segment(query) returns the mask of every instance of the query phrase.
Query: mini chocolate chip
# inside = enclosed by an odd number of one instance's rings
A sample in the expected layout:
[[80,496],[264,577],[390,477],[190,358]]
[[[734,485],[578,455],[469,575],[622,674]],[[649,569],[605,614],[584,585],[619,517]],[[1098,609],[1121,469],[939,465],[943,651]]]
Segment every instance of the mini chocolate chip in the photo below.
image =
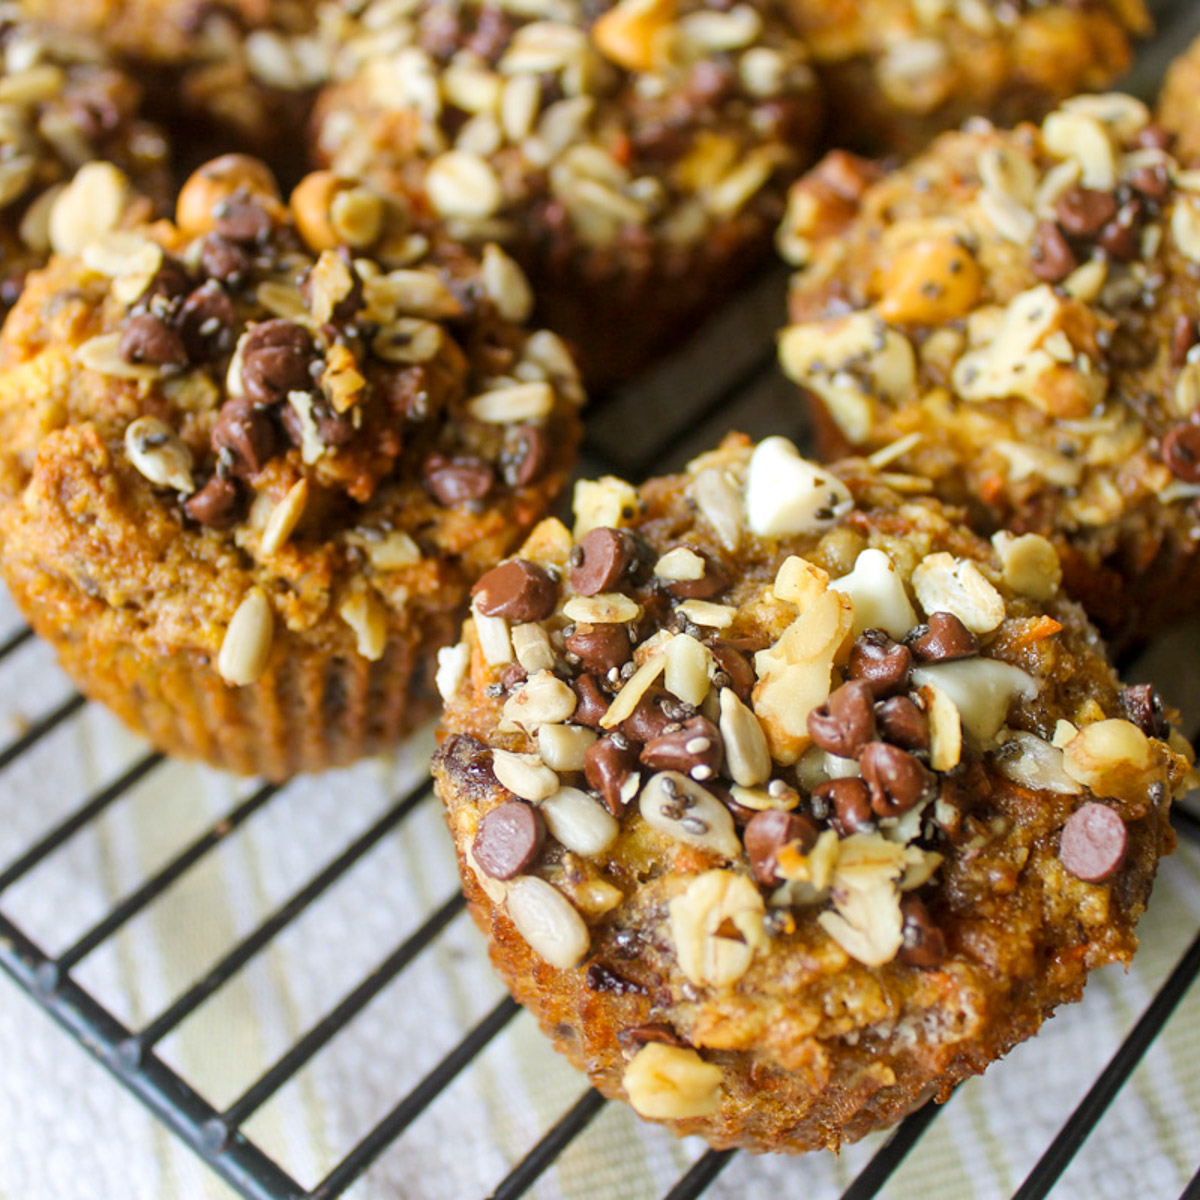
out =
[[179,327],[190,361],[199,364],[213,361],[232,350],[234,342],[233,331],[237,318],[233,303],[219,283],[209,280],[191,292],[183,303],[178,319]]
[[608,623],[578,628],[564,640],[567,651],[577,656],[586,669],[604,675],[614,668],[619,668],[630,659],[632,652],[631,642],[627,629],[622,625]]
[[165,321],[152,313],[144,312],[131,315],[125,321],[119,344],[119,355],[128,363],[162,366],[181,366],[187,363],[188,356],[181,335]]
[[909,751],[924,751],[930,748],[930,736],[928,718],[908,696],[894,696],[876,706],[875,716],[881,738]]
[[771,887],[776,881],[777,854],[782,847],[797,841],[801,853],[807,853],[816,842],[818,835],[817,827],[807,818],[795,813],[773,810],[757,812],[743,830],[743,841],[753,872],[760,883]]
[[972,656],[978,653],[978,642],[974,634],[953,614],[946,612],[933,612],[928,619],[928,623],[911,631],[906,640],[916,658],[925,661],[937,662],[954,660]]
[[270,215],[258,200],[243,190],[236,193],[218,204],[214,212],[214,226],[218,234],[238,243],[253,243],[263,240],[271,231],[273,223]]
[[848,674],[851,680],[861,680],[867,684],[877,700],[903,692],[907,686],[913,656],[908,647],[894,640],[883,629],[867,629],[855,642],[850,653]]
[[648,1043],[656,1043],[679,1048],[686,1048],[690,1045],[680,1037],[671,1026],[664,1023],[647,1023],[618,1032],[617,1040],[623,1050],[630,1054]]
[[260,406],[269,406],[285,401],[292,390],[308,391],[313,387],[309,367],[316,354],[312,336],[307,329],[291,321],[275,318],[255,326],[243,341],[241,353],[241,379],[246,394]]
[[626,978],[599,962],[593,962],[588,968],[585,977],[585,986],[591,991],[616,995],[647,994],[647,989],[642,985]]
[[637,742],[646,743],[663,734],[667,726],[679,719],[666,710],[675,710],[675,705],[680,703],[661,686],[651,685],[643,694],[631,715],[622,722],[621,731]]
[[1139,167],[1129,175],[1129,183],[1136,191],[1151,201],[1158,202],[1166,198],[1171,189],[1170,173],[1163,162]]
[[532,484],[542,476],[548,464],[550,455],[548,439],[542,428],[526,424],[511,431],[502,459],[505,479],[509,486],[522,487]]
[[492,489],[495,479],[494,469],[483,459],[471,456],[448,458],[440,454],[431,454],[425,459],[422,470],[426,487],[440,505],[448,508],[484,499]]
[[192,283],[184,267],[176,259],[164,257],[158,270],[145,289],[137,298],[135,305],[137,311],[157,311],[170,308],[192,289]]
[[238,287],[244,282],[250,267],[250,258],[242,248],[232,241],[216,233],[209,233],[201,243],[199,261],[200,270],[205,276],[231,287]]
[[1110,221],[1116,216],[1118,206],[1115,198],[1111,193],[1075,185],[1062,194],[1056,206],[1056,217],[1063,231],[1070,236],[1085,238],[1094,237]]
[[832,692],[824,704],[810,712],[807,721],[808,731],[814,743],[821,749],[844,758],[853,758],[860,748],[875,738],[875,725],[872,690],[869,684],[861,680],[856,680],[844,684]]
[[1176,319],[1173,327],[1170,354],[1171,365],[1179,369],[1186,364],[1189,352],[1200,339],[1200,329],[1195,318],[1186,314],[1180,314]]
[[[324,447],[344,446],[352,440],[356,432],[352,421],[349,417],[333,413],[322,395],[308,392],[308,410],[316,429],[317,438]],[[284,403],[277,410],[280,422],[291,444],[301,448],[305,443],[305,423],[296,407],[289,403]]]
[[1162,460],[1176,477],[1188,483],[1200,483],[1200,425],[1189,421],[1179,424],[1169,431],[1163,439],[1161,452]]
[[1076,877],[1086,882],[1099,883],[1112,877],[1124,861],[1128,840],[1126,824],[1115,810],[1099,802],[1087,802],[1075,811],[1067,821],[1061,834],[1059,855],[1065,869]]
[[863,780],[869,788],[872,809],[880,817],[899,816],[919,803],[924,797],[932,781],[926,769],[912,754],[884,742],[875,741],[864,747],[858,757]]
[[608,710],[609,702],[601,691],[594,676],[587,674],[582,674],[570,684],[576,696],[577,704],[571,722],[595,729],[599,728],[600,719]]
[[1115,219],[1107,224],[1099,235],[1098,244],[1115,260],[1122,263],[1132,262],[1139,257],[1141,250],[1141,239],[1138,226],[1142,215],[1142,202],[1135,199],[1124,205]]
[[637,765],[637,751],[623,735],[609,735],[592,744],[585,753],[585,776],[589,786],[599,792],[606,807],[612,815],[619,818],[624,808],[624,804],[621,798],[621,788]]
[[728,588],[730,582],[728,572],[705,551],[693,551],[705,560],[704,574],[697,580],[672,581],[666,585],[666,591],[672,596],[679,599],[710,599]]
[[845,837],[860,831],[864,832],[874,828],[874,815],[872,810],[868,785],[859,777],[844,777],[826,781],[813,790],[814,812],[820,807],[831,811],[828,819],[838,835]]
[[211,443],[218,456],[224,460],[233,474],[244,476],[258,473],[276,453],[278,442],[275,426],[267,413],[255,408],[245,397],[226,400],[220,410],[211,435]]
[[502,673],[500,682],[504,691],[509,692],[528,679],[528,671],[518,662],[513,662],[508,665]]
[[640,754],[640,762],[654,770],[673,770],[681,772],[702,783],[714,779],[722,766],[724,755],[723,741],[716,726],[705,717],[695,716],[683,722],[680,728],[667,730],[646,742]]
[[225,529],[236,523],[240,514],[241,500],[239,489],[235,480],[214,474],[204,486],[193,494],[184,504],[185,509],[192,518],[202,525],[217,529]]
[[545,821],[539,812],[530,805],[517,800],[503,802],[486,813],[479,823],[472,845],[472,853],[480,868],[491,877],[500,880],[508,880],[523,872],[537,857],[546,837]]
[[1121,707],[1127,718],[1139,727],[1148,736],[1164,740],[1169,736],[1170,726],[1165,714],[1162,699],[1151,684],[1140,684],[1123,687],[1119,695]]
[[708,647],[720,669],[728,677],[729,685],[743,702],[749,702],[756,682],[756,674],[748,657],[730,643],[722,641],[714,641]]
[[907,965],[923,968],[936,968],[941,966],[946,957],[945,936],[933,921],[924,902],[919,897],[910,894],[901,898],[902,927],[903,943],[898,955],[899,960]]
[[1170,150],[1174,141],[1174,135],[1161,125],[1157,123],[1152,123],[1145,126],[1134,135],[1134,144],[1140,148],[1156,149],[1166,151]]
[[572,552],[570,581],[575,592],[584,596],[590,596],[611,590],[616,586],[636,556],[636,544],[630,535],[621,529],[599,528],[586,533]]
[[476,582],[471,592],[479,611],[488,616],[498,616],[521,622],[540,621],[549,616],[554,609],[558,598],[557,584],[544,569],[529,561],[518,558],[500,564],[489,571]]
[[1037,225],[1030,253],[1032,274],[1041,281],[1056,283],[1066,278],[1078,265],[1078,260],[1062,232],[1054,222],[1042,221]]

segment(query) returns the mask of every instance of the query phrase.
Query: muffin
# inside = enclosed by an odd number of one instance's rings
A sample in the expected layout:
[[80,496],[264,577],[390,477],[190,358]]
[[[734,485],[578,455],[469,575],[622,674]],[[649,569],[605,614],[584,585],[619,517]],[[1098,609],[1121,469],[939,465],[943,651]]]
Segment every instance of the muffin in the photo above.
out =
[[125,221],[145,220],[166,203],[168,188],[168,146],[160,129],[142,118],[142,91],[133,80],[110,64],[96,45],[83,39],[46,39],[29,24],[15,18],[9,5],[0,10],[0,254],[0,320],[15,301],[27,271],[44,263],[52,250],[74,252],[81,228],[98,235]]
[[1037,534],[983,541],[912,481],[851,460],[826,470],[802,460],[787,440],[730,438],[679,476],[652,480],[639,491],[613,478],[577,485],[574,532],[548,519],[512,558],[480,579],[461,643],[443,652],[438,682],[448,702],[435,770],[472,912],[511,991],[606,1096],[626,1100],[643,1116],[720,1146],[796,1152],[850,1142],[952,1089],[1030,1035],[1059,1004],[1078,999],[1090,969],[1129,959],[1159,857],[1173,848],[1168,808],[1191,774],[1190,754],[1149,687],[1121,688],[1082,609],[1058,595],[1059,567],[1052,545]]
[[1176,137],[1174,152],[1181,161],[1194,165],[1200,158],[1200,118],[1197,114],[1197,102],[1200,97],[1200,39],[1173,62],[1167,73],[1159,100],[1158,113],[1161,124]]
[[1004,132],[982,123],[939,139],[926,154],[874,184],[850,159],[834,159],[795,187],[779,241],[784,251],[806,264],[791,280],[790,325],[780,336],[780,361],[813,402],[826,457],[852,451],[884,453],[903,469],[929,479],[943,498],[968,505],[985,533],[1000,528],[1050,537],[1062,557],[1066,586],[1107,634],[1119,641],[1149,633],[1191,606],[1200,588],[1200,432],[1196,278],[1200,257],[1200,175],[1184,171],[1164,147],[1169,139],[1136,98],[1110,95],[1073,98],[1042,123]]
[[1009,122],[1040,116],[1059,101],[1077,92],[1105,87],[1130,66],[1132,39],[1149,31],[1150,21],[1142,0],[1058,0],[1028,5],[1008,0],[971,0],[970,4],[922,3],[917,0],[785,0],[787,11],[809,47],[815,67],[829,94],[833,142],[872,152],[911,153],[924,147],[933,136],[981,113]]
[[562,0],[535,9],[423,0],[413,10],[382,17],[379,4],[322,25],[332,39],[334,84],[318,100],[314,138],[318,155],[329,168],[422,195],[419,213],[470,245],[495,240],[509,250],[531,277],[541,319],[579,348],[588,380],[599,386],[627,378],[688,332],[761,262],[790,180],[810,161],[819,105],[804,47],[768,0],[751,0],[728,9],[699,0],[625,0],[584,5]]
[[232,144],[264,156],[277,170],[302,175],[306,157],[299,137],[280,137],[280,131],[302,129],[315,87],[326,79],[327,59],[314,35],[317,6],[308,0],[20,0],[23,13],[47,28],[50,36],[83,35],[97,40],[111,53],[135,69],[153,96],[155,108],[172,127],[189,169]]
[[389,747],[433,710],[435,651],[455,638],[471,583],[513,548],[544,513],[570,471],[579,434],[577,373],[560,339],[522,328],[530,293],[518,267],[493,245],[479,258],[406,229],[401,213],[366,189],[297,188],[289,212],[262,163],[231,155],[202,168],[179,195],[176,220],[95,239],[32,275],[0,338],[0,560],[16,602],[81,688],[169,753],[275,779],[340,764]]

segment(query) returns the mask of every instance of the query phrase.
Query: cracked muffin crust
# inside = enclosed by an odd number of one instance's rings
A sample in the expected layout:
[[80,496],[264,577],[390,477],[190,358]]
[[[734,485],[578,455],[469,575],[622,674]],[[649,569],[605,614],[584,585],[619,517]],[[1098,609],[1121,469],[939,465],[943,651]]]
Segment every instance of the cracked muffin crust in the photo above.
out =
[[16,5],[0,5],[0,270],[0,319],[15,301],[28,271],[44,263],[52,251],[72,253],[81,225],[98,234],[125,221],[145,220],[165,206],[168,187],[168,147],[160,128],[142,118],[143,98],[139,84],[108,62],[98,45],[85,39],[47,38],[21,17]]
[[333,84],[317,102],[316,151],[333,170],[368,177],[422,196],[424,213],[467,244],[493,239],[505,245],[531,276],[542,320],[579,346],[589,381],[626,379],[715,308],[762,258],[788,182],[812,159],[820,103],[803,44],[791,33],[772,0],[750,0],[731,6],[700,0],[542,0],[533,4],[423,1],[408,11],[377,1],[360,11],[348,4],[339,26],[328,7],[321,24],[334,41]]
[[334,765],[387,748],[432,712],[435,650],[454,639],[471,582],[519,543],[562,487],[574,460],[582,396],[574,365],[557,336],[523,329],[531,301],[521,270],[494,245],[479,259],[410,231],[401,212],[367,189],[301,185],[286,206],[262,163],[230,155],[197,171],[178,197],[176,220],[94,237],[32,276],[0,339],[0,541],[5,579],[33,628],[50,640],[79,686],[171,753],[275,778]]
[[789,325],[778,346],[783,369],[805,389],[817,412],[826,457],[892,445],[899,466],[931,480],[941,497],[969,505],[981,526],[1050,536],[1061,554],[1068,589],[1113,639],[1149,633],[1193,605],[1200,583],[1200,411],[1196,278],[1200,267],[1200,174],[1185,169],[1169,152],[1169,138],[1136,98],[1112,95],[1073,98],[1038,126],[1001,131],[982,123],[939,139],[928,152],[877,183],[845,156],[834,156],[794,188],[779,244],[802,268],[791,280]]
[[1097,90],[1110,84],[1130,65],[1132,40],[1150,31],[1150,20],[1141,0],[1055,0],[1032,4],[1020,0],[785,0],[790,17],[809,47],[815,67],[829,97],[835,143],[873,152],[911,153],[924,147],[935,134],[958,125],[971,116],[989,115],[1006,123],[1039,116],[1059,101],[1079,91]]
[[479,580],[462,642],[442,652],[438,681],[447,705],[435,771],[472,913],[488,939],[493,963],[557,1045],[606,1094],[682,1134],[702,1134],[714,1145],[797,1152],[852,1141],[956,1086],[1035,1031],[1059,1004],[1079,998],[1088,970],[1129,959],[1158,858],[1173,848],[1168,807],[1191,775],[1190,754],[1149,687],[1121,688],[1079,606],[1058,596],[1059,568],[1052,546],[1038,535],[982,541],[936,501],[911,493],[912,481],[852,460],[826,470],[804,461],[782,437],[752,445],[736,435],[677,475],[635,488],[612,478],[577,485],[574,530],[545,520],[518,553]]

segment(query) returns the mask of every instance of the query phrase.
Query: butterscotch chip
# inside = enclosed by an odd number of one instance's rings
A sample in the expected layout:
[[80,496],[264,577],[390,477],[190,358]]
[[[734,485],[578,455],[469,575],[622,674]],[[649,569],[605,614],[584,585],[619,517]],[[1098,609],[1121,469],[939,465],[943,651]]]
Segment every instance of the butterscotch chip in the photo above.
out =
[[[115,232],[90,230],[82,249],[33,276],[4,330],[0,398],[0,527],[5,547],[2,569],[19,605],[83,688],[169,752],[275,778],[344,763],[391,746],[433,708],[436,681],[449,689],[456,669],[438,661],[467,609],[470,589],[534,527],[565,480],[579,435],[579,384],[568,357],[545,368],[546,343],[502,316],[483,283],[480,259],[450,244],[358,255],[306,248],[266,166],[240,155],[200,168],[180,194],[184,226],[167,222]],[[507,617],[539,619],[552,609],[556,592],[543,567],[527,564],[544,600],[526,611],[510,597],[477,616],[499,659],[514,658]],[[534,671],[520,715],[526,729],[570,715],[576,703],[568,685]],[[506,471],[513,434],[531,427],[546,439],[540,463],[511,481]],[[470,399],[516,391],[537,389],[537,411],[475,413]],[[214,244],[240,251],[234,271]]]
[[[614,480],[577,488],[577,531],[544,527],[508,564],[516,581],[550,544],[540,616],[472,618],[446,662],[446,710],[434,770],[473,914],[511,991],[603,1092],[681,1134],[701,1134],[714,1145],[797,1151],[849,1142],[951,1089],[1040,1028],[1046,1012],[1078,996],[1090,968],[1129,959],[1158,858],[1173,846],[1168,803],[1190,785],[1191,763],[1152,696],[1120,688],[1081,609],[1052,590],[1029,586],[1022,554],[1046,567],[1041,541],[1012,556],[967,531],[955,511],[890,490],[869,462],[854,459],[819,471],[779,438],[765,444],[770,477],[819,479],[838,502],[822,517],[786,498],[771,518],[798,522],[782,532],[755,532],[746,496],[762,485],[763,449],[733,435],[681,475],[652,480],[636,492]],[[700,628],[667,584],[700,564],[722,578],[726,625]],[[739,525],[732,539],[725,508],[712,520],[696,494],[718,469],[735,497]],[[609,525],[596,525],[597,496],[622,496]],[[521,666],[498,652],[491,620],[501,623]],[[934,602],[979,615],[977,634]],[[583,614],[627,614],[627,620],[592,626]],[[1056,962],[1053,974],[1014,969],[1014,963]],[[493,831],[503,830],[502,852],[490,853]]]

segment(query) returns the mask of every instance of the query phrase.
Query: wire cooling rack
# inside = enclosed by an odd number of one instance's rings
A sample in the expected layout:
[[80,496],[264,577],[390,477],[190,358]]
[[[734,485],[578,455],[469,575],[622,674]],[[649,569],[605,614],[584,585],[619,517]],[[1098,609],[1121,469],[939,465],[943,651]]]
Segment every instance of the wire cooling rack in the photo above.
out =
[[[449,846],[424,769],[431,743],[427,735],[395,759],[278,787],[242,783],[150,753],[79,696],[0,596],[0,969],[230,1188],[250,1200],[328,1200],[348,1193],[366,1198],[567,1196],[571,1199],[832,1196],[1156,1196],[1200,1197],[1200,1123],[1191,1079],[1200,1075],[1200,1040],[1187,1035],[1200,1005],[1191,987],[1200,971],[1200,819],[1177,807],[1180,852],[1164,863],[1133,974],[1124,981],[1105,971],[1088,996],[987,1076],[835,1158],[756,1159],[675,1140],[606,1102],[551,1052],[488,971],[484,950],[464,914]],[[809,436],[792,390],[774,370],[770,333],[781,323],[782,272],[775,272],[646,382],[608,399],[593,416],[585,473],[607,470],[634,477],[679,466],[730,428],[792,435],[802,446]],[[1126,666],[1131,678],[1153,677],[1195,725],[1200,718],[1195,626],[1174,633]],[[53,1111],[0,1133],[10,1158],[33,1129],[48,1160],[82,1094],[76,1049],[62,1037],[63,1070],[38,1101]],[[1145,93],[1200,18],[1193,4],[1160,5],[1163,34],[1141,59],[1135,82]],[[211,1184],[177,1166],[136,1195],[171,1197],[211,1193]],[[8,1063],[0,1062],[0,1116],[26,1100]],[[57,1200],[112,1193],[53,1183],[47,1172],[37,1193]]]

